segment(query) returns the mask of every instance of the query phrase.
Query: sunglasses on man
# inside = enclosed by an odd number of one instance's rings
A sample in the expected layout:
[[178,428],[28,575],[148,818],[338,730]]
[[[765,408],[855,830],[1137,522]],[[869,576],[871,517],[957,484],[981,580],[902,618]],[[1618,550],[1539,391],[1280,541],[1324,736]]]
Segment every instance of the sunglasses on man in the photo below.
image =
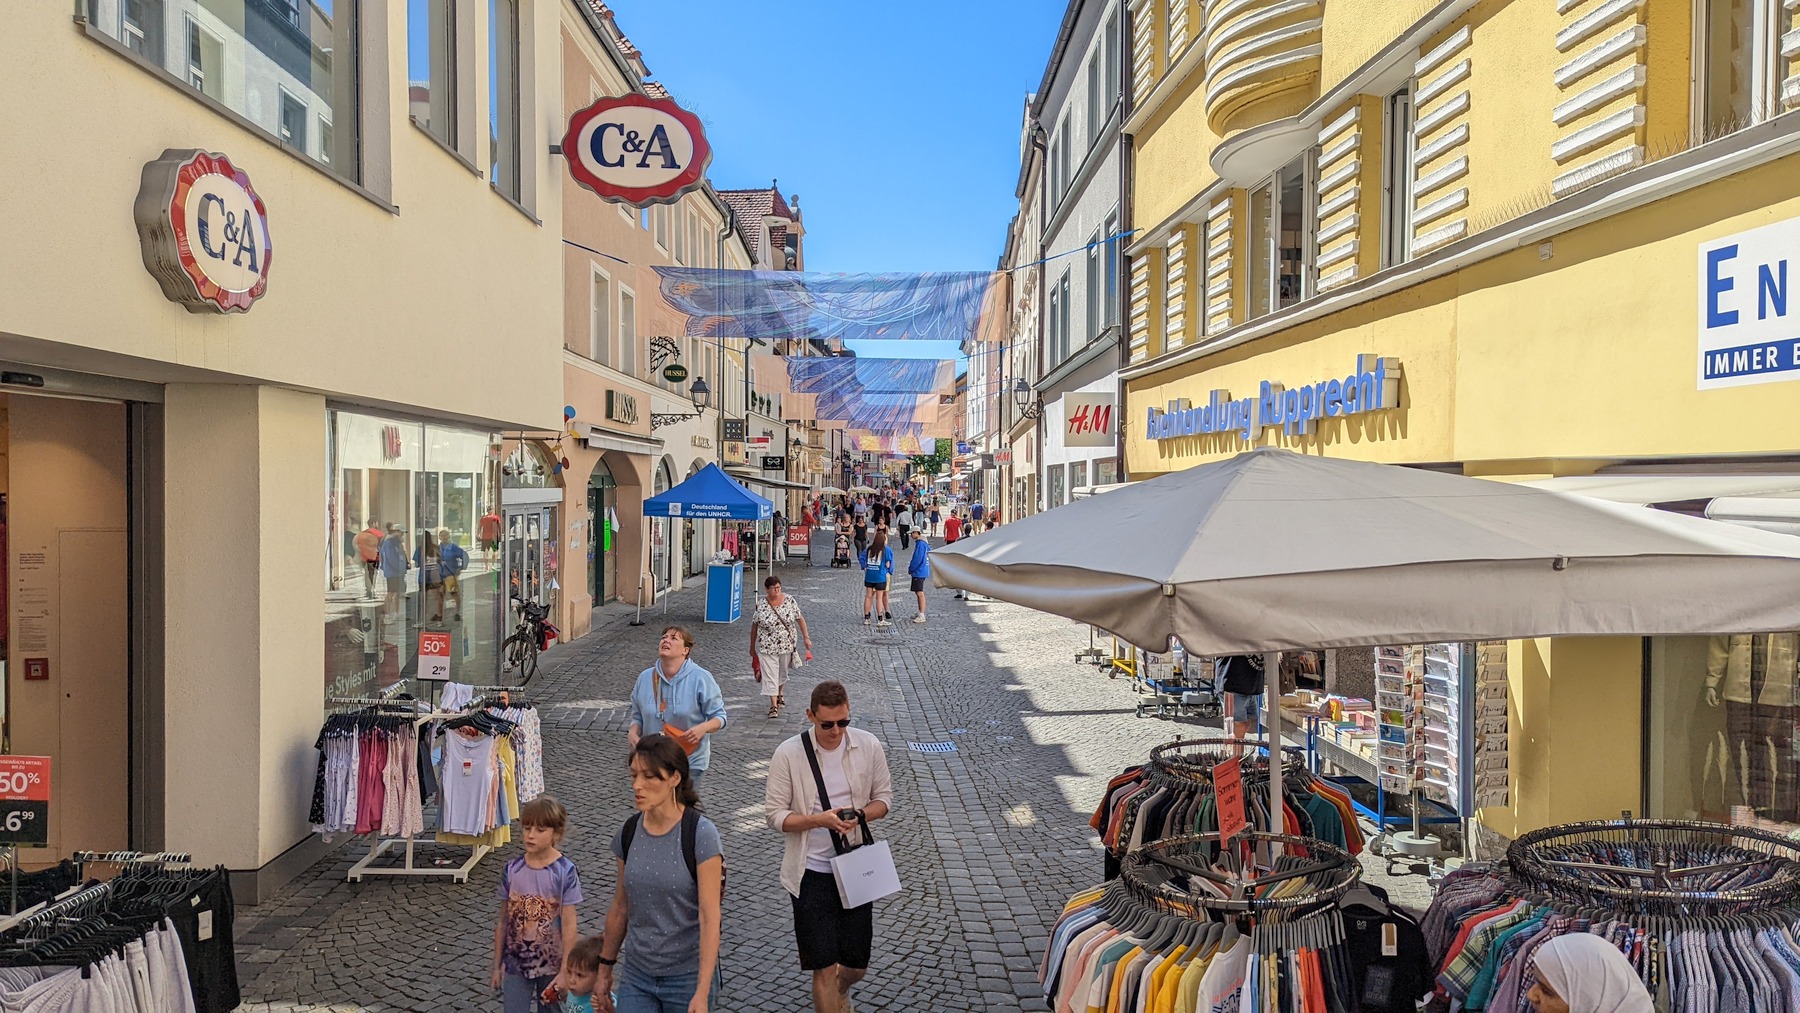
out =
[[846,718],[841,720],[831,721],[814,721],[820,729],[848,728],[851,724],[851,718]]

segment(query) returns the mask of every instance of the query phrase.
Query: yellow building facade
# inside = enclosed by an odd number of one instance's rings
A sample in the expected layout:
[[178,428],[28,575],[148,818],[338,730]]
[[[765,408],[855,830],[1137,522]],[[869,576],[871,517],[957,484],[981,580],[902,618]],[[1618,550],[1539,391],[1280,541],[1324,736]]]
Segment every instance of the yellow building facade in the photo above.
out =
[[[1233,1],[1138,0],[1133,6],[1133,165],[1125,447],[1130,478],[1148,478],[1270,444],[1313,454],[1445,468],[1494,479],[1531,481],[1781,528],[1800,486],[1800,304],[1789,309],[1789,263],[1800,244],[1800,45],[1795,6],[1778,0]],[[1733,658],[1742,643],[1723,630],[1718,638],[1543,640],[1510,645],[1510,804],[1480,811],[1483,824],[1509,836],[1551,823],[1644,811],[1661,816],[1800,821],[1793,735],[1751,733],[1795,715],[1792,650],[1773,638],[1757,648],[1754,679]]]

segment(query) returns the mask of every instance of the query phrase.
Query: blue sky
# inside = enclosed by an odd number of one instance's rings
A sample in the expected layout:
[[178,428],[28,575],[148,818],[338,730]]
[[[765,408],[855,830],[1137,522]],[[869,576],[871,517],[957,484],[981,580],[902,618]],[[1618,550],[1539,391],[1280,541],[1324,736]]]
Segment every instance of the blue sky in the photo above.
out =
[[[1014,210],[1023,102],[1040,81],[1065,5],[1059,0],[786,0],[754,3],[736,0],[609,0],[620,27],[640,50],[655,79],[702,118],[715,153],[709,176],[720,189],[754,188],[778,179],[783,194],[798,195],[805,220],[806,269],[831,272],[983,270],[995,267]],[[961,358],[955,344],[938,342],[852,342],[861,356]]]
[[608,0],[623,31],[640,48],[650,69],[678,101],[702,116],[715,152],[710,175],[719,188],[759,188],[778,178],[782,192],[799,195],[807,227],[806,267],[818,271],[990,270],[997,261],[1013,210],[1023,100],[1040,79],[1065,6],[1060,0],[780,0]]

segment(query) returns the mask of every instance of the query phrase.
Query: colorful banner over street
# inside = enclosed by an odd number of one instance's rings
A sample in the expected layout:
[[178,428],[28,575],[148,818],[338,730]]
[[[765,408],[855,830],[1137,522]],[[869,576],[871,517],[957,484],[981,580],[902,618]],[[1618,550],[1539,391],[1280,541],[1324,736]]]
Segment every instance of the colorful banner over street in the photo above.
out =
[[919,340],[963,341],[975,335],[999,274],[992,272],[956,272],[857,274],[726,270],[702,268],[656,267],[662,301],[673,311],[686,317],[685,335],[766,339]]

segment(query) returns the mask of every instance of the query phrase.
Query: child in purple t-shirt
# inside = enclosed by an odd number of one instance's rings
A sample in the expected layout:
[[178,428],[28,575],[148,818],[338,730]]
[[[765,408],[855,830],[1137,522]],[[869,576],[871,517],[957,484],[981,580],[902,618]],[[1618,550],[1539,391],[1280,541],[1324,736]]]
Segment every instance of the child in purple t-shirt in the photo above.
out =
[[491,986],[502,991],[504,1013],[531,1013],[536,1009],[561,1009],[561,1002],[552,1005],[541,1000],[545,990],[564,975],[566,956],[578,937],[576,906],[584,899],[575,865],[557,849],[566,829],[567,811],[559,802],[548,796],[541,796],[520,807],[525,854],[508,862],[502,873],[499,888],[501,905],[496,927]]

